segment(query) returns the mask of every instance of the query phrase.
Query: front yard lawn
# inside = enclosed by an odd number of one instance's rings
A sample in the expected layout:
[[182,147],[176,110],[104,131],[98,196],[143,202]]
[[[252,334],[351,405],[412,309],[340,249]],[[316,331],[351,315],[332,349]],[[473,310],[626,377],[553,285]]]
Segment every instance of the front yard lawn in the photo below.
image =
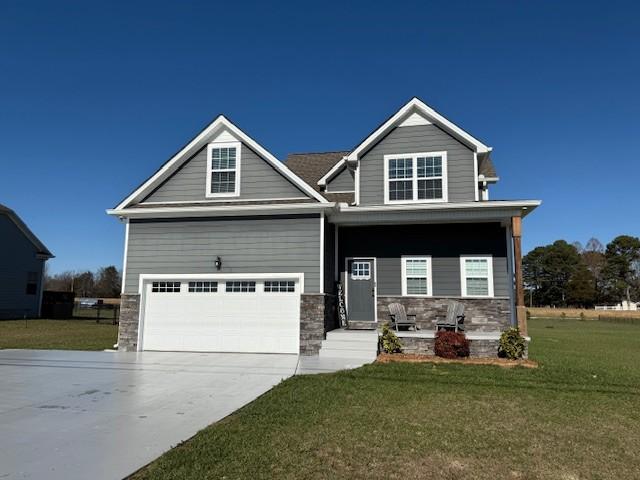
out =
[[0,349],[49,349],[72,350],[98,350],[111,349],[117,341],[117,325],[103,324],[97,324],[95,320],[53,320],[40,319],[36,320],[18,320],[0,321]]
[[530,321],[531,356],[541,363],[538,369],[422,364],[373,364],[353,371],[291,378],[224,420],[205,429],[136,474],[135,479],[339,478],[374,479],[402,478],[439,479],[640,479],[640,326],[591,321],[538,319]]

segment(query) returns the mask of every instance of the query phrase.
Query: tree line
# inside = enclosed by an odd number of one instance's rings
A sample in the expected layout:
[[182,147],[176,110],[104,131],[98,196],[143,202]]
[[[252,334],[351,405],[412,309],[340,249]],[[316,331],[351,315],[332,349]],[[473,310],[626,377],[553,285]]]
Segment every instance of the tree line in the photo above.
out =
[[549,245],[537,247],[523,257],[523,276],[526,293],[526,303],[532,306],[571,306],[590,308],[597,304],[615,304],[624,300],[631,301],[640,301],[640,238],[623,235],[617,237],[605,246],[595,238],[590,239],[584,247],[578,242],[570,244],[563,240],[559,240]]
[[108,266],[97,269],[95,272],[91,271],[78,272],[68,271],[53,275],[45,274],[45,290],[74,292],[76,297],[88,297],[93,298],[97,297],[112,298],[120,296],[121,286],[121,274],[115,266]]

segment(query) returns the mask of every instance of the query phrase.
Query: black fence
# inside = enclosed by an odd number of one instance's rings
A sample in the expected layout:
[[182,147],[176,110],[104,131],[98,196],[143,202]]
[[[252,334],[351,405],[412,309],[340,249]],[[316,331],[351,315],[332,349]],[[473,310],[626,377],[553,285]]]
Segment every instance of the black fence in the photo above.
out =
[[115,325],[119,322],[120,306],[119,304],[109,304],[97,302],[95,303],[85,303],[76,301],[74,304],[72,314],[73,318],[84,319],[95,319],[98,324],[102,321],[111,323]]

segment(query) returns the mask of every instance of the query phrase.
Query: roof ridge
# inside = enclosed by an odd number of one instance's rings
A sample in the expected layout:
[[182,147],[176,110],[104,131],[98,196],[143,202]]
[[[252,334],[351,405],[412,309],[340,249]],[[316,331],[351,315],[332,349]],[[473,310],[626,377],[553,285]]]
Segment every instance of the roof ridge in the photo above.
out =
[[336,150],[334,151],[311,152],[298,152],[288,153],[287,156],[298,155],[317,155],[321,154],[338,153],[350,153],[351,150]]

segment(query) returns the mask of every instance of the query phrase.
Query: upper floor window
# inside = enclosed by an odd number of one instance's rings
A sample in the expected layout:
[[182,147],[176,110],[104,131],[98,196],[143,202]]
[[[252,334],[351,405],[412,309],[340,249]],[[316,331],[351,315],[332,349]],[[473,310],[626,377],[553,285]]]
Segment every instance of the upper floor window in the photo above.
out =
[[447,163],[446,152],[423,153],[396,155],[384,155],[384,161],[385,203],[438,202],[447,200]]
[[206,197],[231,197],[239,195],[240,185],[240,158],[241,146],[240,142],[231,142],[227,143],[217,143],[209,144],[208,148],[207,165],[207,186]]
[[477,297],[493,297],[494,293],[492,260],[492,256],[461,256],[461,292],[462,296]]

